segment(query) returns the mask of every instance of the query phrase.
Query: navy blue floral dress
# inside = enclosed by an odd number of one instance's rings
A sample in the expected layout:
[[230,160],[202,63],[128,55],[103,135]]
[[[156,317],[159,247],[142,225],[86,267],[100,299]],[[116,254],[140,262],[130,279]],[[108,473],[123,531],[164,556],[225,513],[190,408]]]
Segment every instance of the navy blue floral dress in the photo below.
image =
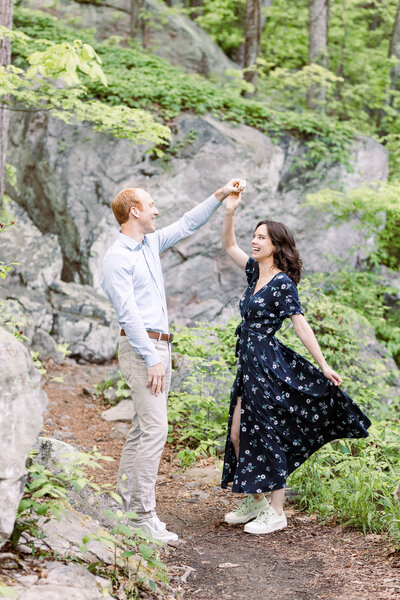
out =
[[[372,424],[354,402],[307,360],[278,340],[275,335],[287,317],[302,313],[296,285],[286,273],[279,273],[254,295],[254,291],[259,275],[258,263],[250,257],[245,270],[249,285],[240,303],[242,321],[236,332],[239,336],[237,344],[238,368],[232,391],[222,482],[223,489],[233,480],[232,492],[261,493],[285,487],[288,475],[298,467],[314,452],[328,442],[338,438],[359,438],[368,436],[367,428]],[[240,431],[239,458],[237,462],[230,438],[232,417],[238,396],[242,398]]]

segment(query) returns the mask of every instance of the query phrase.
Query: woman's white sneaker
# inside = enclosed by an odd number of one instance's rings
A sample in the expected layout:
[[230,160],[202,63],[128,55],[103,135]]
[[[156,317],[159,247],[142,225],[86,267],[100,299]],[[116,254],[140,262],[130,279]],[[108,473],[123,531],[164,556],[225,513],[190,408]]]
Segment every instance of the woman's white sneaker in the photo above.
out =
[[285,528],[287,525],[287,521],[285,513],[280,514],[270,505],[266,510],[262,510],[254,521],[245,525],[244,531],[251,534],[265,534]]
[[258,516],[261,511],[268,509],[269,504],[268,500],[264,496],[263,500],[255,500],[252,495],[248,495],[242,502],[239,506],[237,510],[226,514],[224,519],[226,523],[233,524],[241,524],[246,523],[250,520]]

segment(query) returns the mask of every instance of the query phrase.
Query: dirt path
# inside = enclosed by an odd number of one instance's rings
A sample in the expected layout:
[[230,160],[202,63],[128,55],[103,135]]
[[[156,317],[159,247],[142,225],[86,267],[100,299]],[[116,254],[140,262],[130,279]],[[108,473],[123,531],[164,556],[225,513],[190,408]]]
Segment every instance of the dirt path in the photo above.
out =
[[[288,507],[288,529],[265,536],[252,536],[244,533],[241,526],[226,526],[222,521],[223,515],[240,501],[239,497],[219,489],[212,461],[202,461],[200,471],[196,469],[185,473],[178,466],[172,452],[168,448],[164,453],[157,485],[158,514],[167,524],[169,528],[180,535],[182,542],[179,546],[163,551],[163,560],[170,566],[171,584],[184,590],[184,600],[245,600],[318,600],[377,600],[400,598],[400,555],[392,552],[390,545],[377,535],[365,535],[341,526],[323,525],[314,518]],[[100,415],[104,407],[82,389],[91,388],[117,366],[81,365],[69,361],[64,366],[49,366],[45,388],[50,400],[49,410],[45,418],[44,434],[62,439],[83,450],[89,450],[95,445],[104,454],[116,458],[115,462],[105,464],[105,470],[95,478],[100,482],[115,484],[118,461],[123,441],[109,438],[113,425],[104,421]],[[65,376],[63,382],[50,381],[61,374]],[[204,480],[200,475],[208,475]]]

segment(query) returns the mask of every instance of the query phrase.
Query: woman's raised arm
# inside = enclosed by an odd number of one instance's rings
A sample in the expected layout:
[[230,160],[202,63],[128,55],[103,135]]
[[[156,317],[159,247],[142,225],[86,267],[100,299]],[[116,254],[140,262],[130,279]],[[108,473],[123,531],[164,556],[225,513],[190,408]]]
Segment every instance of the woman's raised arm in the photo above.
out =
[[222,229],[222,247],[237,265],[243,270],[245,270],[249,257],[244,251],[239,248],[236,242],[234,227],[234,214],[241,201],[241,193],[231,193],[225,200],[225,212]]

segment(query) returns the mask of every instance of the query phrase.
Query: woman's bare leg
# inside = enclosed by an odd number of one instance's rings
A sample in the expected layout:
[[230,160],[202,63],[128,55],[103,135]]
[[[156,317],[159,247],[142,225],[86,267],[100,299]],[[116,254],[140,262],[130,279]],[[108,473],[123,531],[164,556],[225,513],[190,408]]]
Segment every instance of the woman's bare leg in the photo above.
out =
[[276,510],[278,514],[282,514],[285,495],[285,490],[283,487],[282,489],[274,490],[271,492],[271,496],[270,505]]
[[[237,402],[233,413],[230,434],[230,438],[234,448],[237,461],[239,457],[239,448],[240,432],[241,410],[241,397],[237,397]],[[261,500],[264,498],[264,494],[253,494],[253,497],[257,500]]]
[[240,428],[241,414],[241,397],[237,397],[237,402],[233,413],[230,434],[230,438],[234,448],[236,458],[238,461],[239,453]]

